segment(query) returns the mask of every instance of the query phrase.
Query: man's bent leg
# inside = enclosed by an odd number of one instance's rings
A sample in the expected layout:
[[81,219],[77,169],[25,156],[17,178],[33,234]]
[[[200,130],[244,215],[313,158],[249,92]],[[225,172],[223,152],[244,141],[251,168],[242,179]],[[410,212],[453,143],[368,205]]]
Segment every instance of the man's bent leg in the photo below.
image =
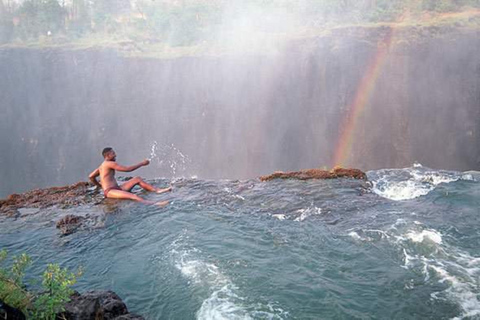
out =
[[123,190],[113,189],[108,192],[107,198],[120,199],[128,199],[137,201],[145,203],[153,204],[153,202],[147,201],[144,199],[132,193]]
[[124,191],[128,191],[132,190],[134,186],[138,184],[139,186],[148,191],[151,191],[159,193],[162,189],[155,188],[155,187],[147,183],[140,177],[134,177],[120,186]]
[[164,201],[158,202],[148,201],[132,193],[123,190],[113,189],[108,192],[107,198],[118,199],[126,199],[133,200],[147,204],[153,205],[157,205],[162,207],[168,204],[169,203],[168,201]]

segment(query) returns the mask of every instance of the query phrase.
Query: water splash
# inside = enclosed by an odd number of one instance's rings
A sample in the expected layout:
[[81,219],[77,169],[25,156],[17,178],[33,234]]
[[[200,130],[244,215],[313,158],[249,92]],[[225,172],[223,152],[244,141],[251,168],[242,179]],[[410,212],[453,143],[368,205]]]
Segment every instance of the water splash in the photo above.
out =
[[436,188],[439,184],[454,182],[460,180],[473,181],[472,175],[442,170],[437,171],[422,166],[421,164],[415,163],[412,168],[398,169],[388,169],[375,171],[369,173],[369,178],[373,184],[373,191],[377,194],[388,199],[397,201],[414,199],[415,198],[426,195]]
[[157,158],[156,150],[157,148],[157,143],[158,145],[157,141],[154,141],[151,146],[150,156],[147,158],[150,162],[154,159]]
[[163,171],[170,172],[171,177],[177,177],[178,174],[184,175],[189,168],[192,163],[191,159],[172,143],[159,146],[157,141],[154,141],[151,146],[150,154],[147,159],[151,162],[155,160],[157,167]]

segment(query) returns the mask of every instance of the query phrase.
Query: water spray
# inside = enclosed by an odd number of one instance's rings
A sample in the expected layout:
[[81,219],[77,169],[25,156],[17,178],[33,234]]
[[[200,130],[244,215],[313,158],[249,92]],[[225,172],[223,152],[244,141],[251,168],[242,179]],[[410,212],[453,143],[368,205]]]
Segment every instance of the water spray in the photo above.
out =
[[153,159],[157,158],[156,150],[157,148],[157,142],[156,140],[152,143],[151,148],[150,155],[147,159],[151,162]]
[[177,148],[173,143],[158,147],[158,141],[154,141],[151,146],[150,156],[147,158],[150,162],[157,158],[158,167],[169,167],[168,171],[170,171],[172,176],[175,177],[179,171],[186,171],[188,165],[192,162],[189,157]]

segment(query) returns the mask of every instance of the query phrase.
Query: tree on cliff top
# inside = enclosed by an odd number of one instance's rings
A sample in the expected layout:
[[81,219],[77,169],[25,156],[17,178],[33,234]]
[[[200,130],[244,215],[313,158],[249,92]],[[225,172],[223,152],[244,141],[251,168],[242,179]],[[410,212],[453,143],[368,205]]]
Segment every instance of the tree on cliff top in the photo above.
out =
[[428,12],[445,12],[462,10],[469,7],[480,8],[480,0],[306,0],[300,1],[282,0],[124,0],[24,0],[20,5],[12,6],[13,0],[2,1],[0,3],[0,42],[7,42],[16,37],[25,40],[37,40],[39,36],[53,34],[53,38],[59,34],[69,37],[88,36],[94,33],[108,37],[113,34],[115,38],[132,39],[167,43],[171,45],[189,45],[209,40],[227,21],[224,15],[228,8],[238,7],[233,14],[234,19],[239,15],[248,14],[248,7],[257,8],[266,13],[286,12],[299,18],[300,24],[316,27],[325,23],[349,24],[353,23],[388,22],[395,21],[405,13],[415,16]]
[[62,31],[64,30],[64,25],[65,11],[59,4],[57,0],[25,0],[18,10],[18,13],[20,20],[17,30],[21,38],[35,38],[41,35],[47,35],[53,32]]

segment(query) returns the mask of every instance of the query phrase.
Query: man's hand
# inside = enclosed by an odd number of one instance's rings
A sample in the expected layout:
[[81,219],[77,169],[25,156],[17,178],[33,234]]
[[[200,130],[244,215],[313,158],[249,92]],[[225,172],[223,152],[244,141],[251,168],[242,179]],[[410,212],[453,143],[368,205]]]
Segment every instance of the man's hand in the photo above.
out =
[[102,189],[101,186],[97,185],[95,185],[90,187],[86,190],[93,192],[97,192],[101,190]]
[[142,167],[143,166],[146,166],[150,164],[150,160],[146,159],[145,160],[141,162]]
[[99,168],[97,168],[89,175],[89,179],[92,184],[98,188],[102,188],[101,187],[100,183],[96,179],[100,174]]

